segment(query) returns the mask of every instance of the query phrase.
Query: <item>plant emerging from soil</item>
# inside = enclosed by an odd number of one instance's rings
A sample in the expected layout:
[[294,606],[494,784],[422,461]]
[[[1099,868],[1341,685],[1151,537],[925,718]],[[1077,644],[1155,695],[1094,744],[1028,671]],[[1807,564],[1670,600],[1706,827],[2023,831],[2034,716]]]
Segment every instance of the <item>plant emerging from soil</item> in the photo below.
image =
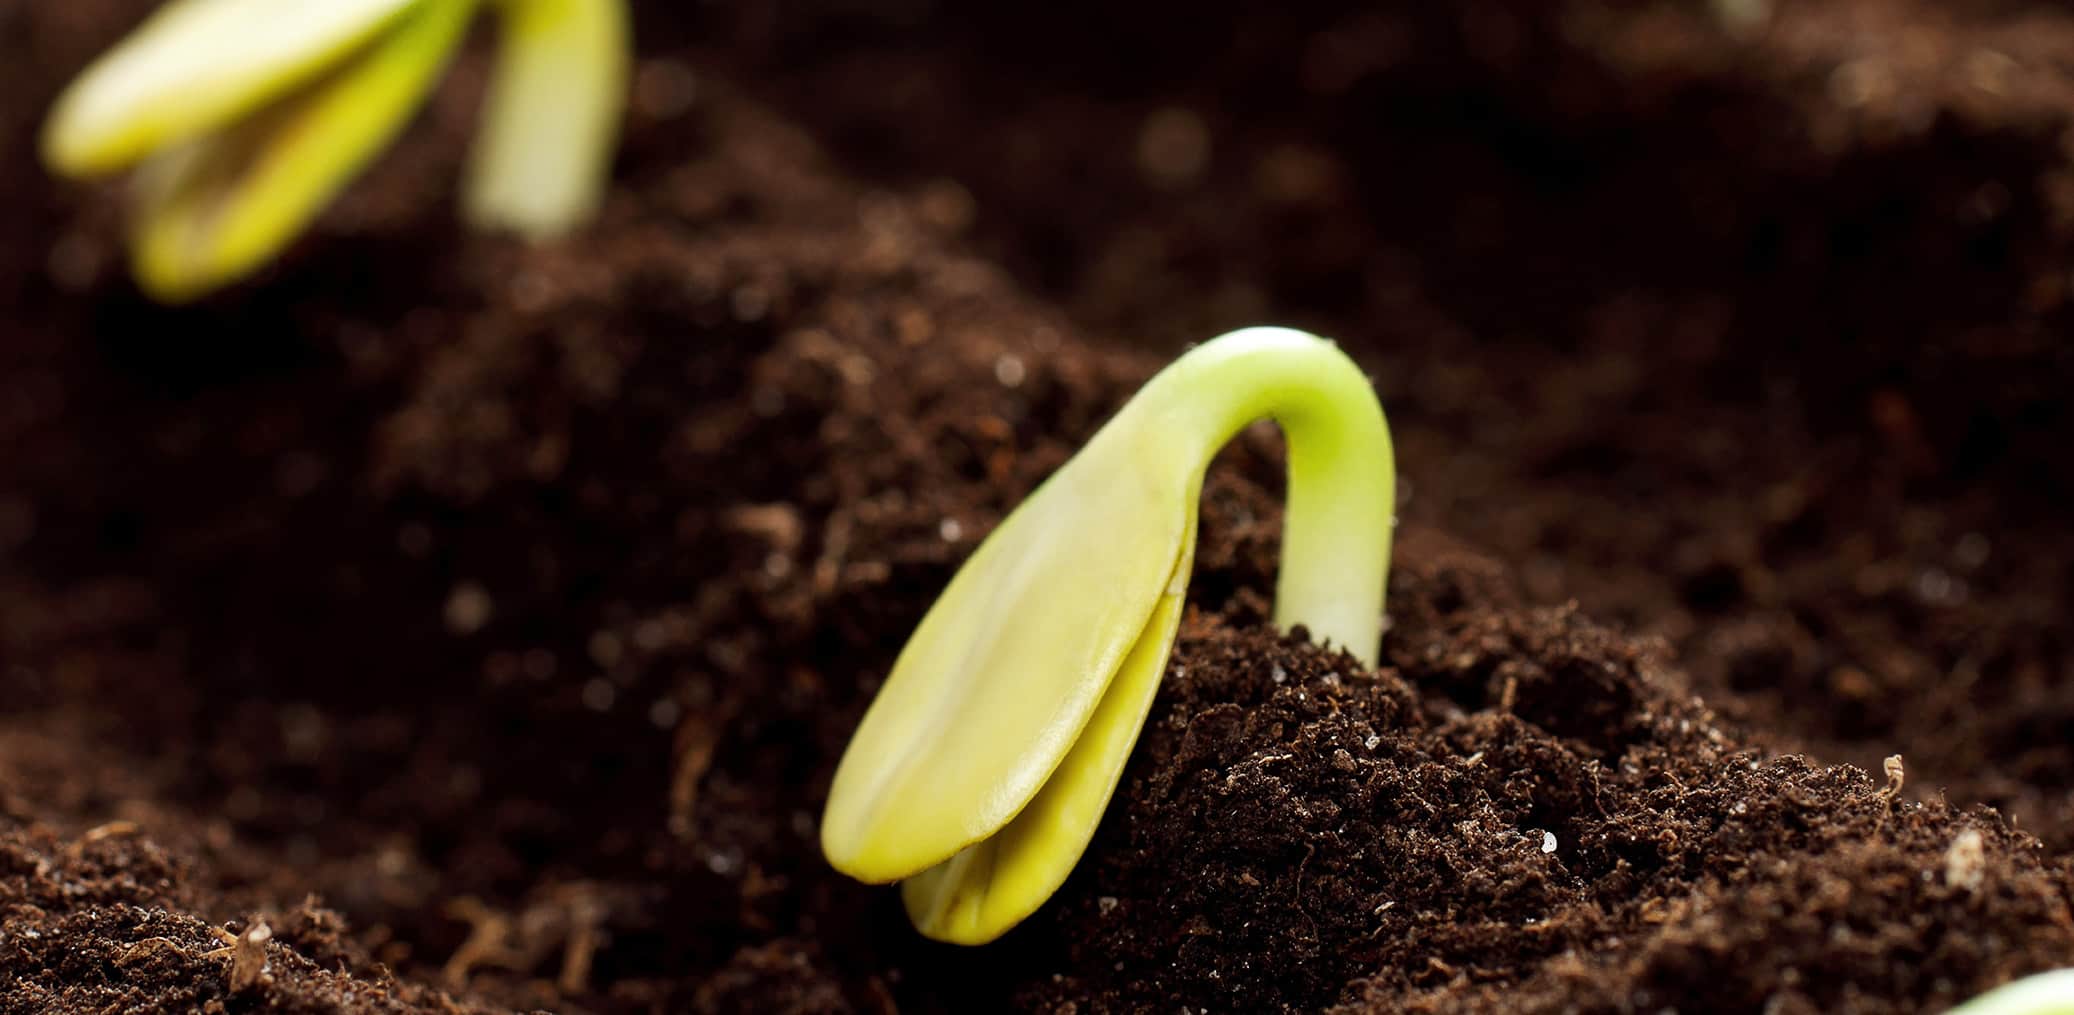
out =
[[900,882],[909,917],[926,936],[956,943],[985,944],[1027,917],[1064,882],[1094,833],[1150,708],[1176,634],[1192,564],[1201,488],[1211,457],[1246,424],[1270,416],[1284,429],[1288,452],[1288,501],[1274,618],[1284,628],[1300,625],[1372,666],[1377,656],[1393,521],[1394,463],[1386,421],[1367,378],[1334,344],[1287,328],[1254,328],[1228,334],[1192,350],[1155,377],[1066,464],[1002,522],[963,566],[917,627],[848,746],[835,775],[822,827],[823,850],[836,868],[867,883]]
[[330,0],[322,4],[282,4],[272,0],[173,0],[75,80],[58,99],[41,139],[44,162],[59,174],[85,179],[135,169],[130,247],[133,272],[146,292],[167,303],[189,300],[253,272],[287,245],[400,129],[425,99],[482,2],[501,13],[503,30],[466,190],[466,212],[474,223],[544,237],[588,218],[598,202],[625,97],[629,46],[626,0]]
[[1953,1009],[1949,1015],[2074,1015],[2074,967],[2032,975],[1987,992]]

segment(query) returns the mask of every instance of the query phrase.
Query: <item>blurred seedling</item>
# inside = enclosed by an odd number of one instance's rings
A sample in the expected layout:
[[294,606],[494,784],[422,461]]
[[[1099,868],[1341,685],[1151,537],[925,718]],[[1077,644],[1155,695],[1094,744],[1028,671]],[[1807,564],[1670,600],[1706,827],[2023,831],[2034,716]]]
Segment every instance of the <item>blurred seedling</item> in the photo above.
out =
[[1254,328],[1228,334],[1189,351],[1157,375],[1078,452],[989,535],[922,619],[864,717],[837,769],[822,825],[823,850],[836,869],[868,883],[898,882],[915,926],[931,938],[970,945],[991,941],[1036,910],[1062,884],[1090,841],[1149,710],[1176,635],[1191,570],[1202,484],[1213,454],[1249,422],[1272,417],[1286,433],[1288,498],[1274,613],[1278,626],[1301,626],[1372,665],[1377,658],[1393,520],[1394,464],[1385,417],[1367,378],[1332,342],[1288,329]]
[[481,6],[497,11],[502,25],[481,128],[472,153],[463,204],[472,223],[540,237],[561,233],[590,217],[600,200],[626,94],[630,44],[626,0],[326,0],[322,3],[283,3],[278,0],[172,0],[82,73],[58,99],[42,135],[42,157],[53,172],[85,179],[132,171],[129,243],[132,270],[145,292],[166,303],[190,300],[254,272],[281,251],[402,128],[426,99]]

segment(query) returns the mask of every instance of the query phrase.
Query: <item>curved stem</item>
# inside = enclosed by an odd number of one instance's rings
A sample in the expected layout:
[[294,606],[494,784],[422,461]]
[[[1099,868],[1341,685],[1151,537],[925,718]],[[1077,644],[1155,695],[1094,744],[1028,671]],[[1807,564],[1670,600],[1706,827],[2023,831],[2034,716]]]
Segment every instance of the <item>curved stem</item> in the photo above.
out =
[[477,225],[512,229],[528,236],[548,236],[568,230],[593,215],[602,197],[628,89],[630,54],[629,13],[626,0],[500,0],[500,40],[484,110],[483,125],[472,155],[465,195],[466,213]]
[[1371,666],[1378,660],[1384,592],[1394,525],[1394,456],[1385,418],[1368,379],[1333,343],[1287,328],[1254,328],[1232,333],[1185,354],[1148,384],[1132,407],[1155,414],[1152,424],[1175,436],[1201,434],[1205,443],[1191,450],[1197,490],[1212,456],[1242,428],[1261,417],[1274,419],[1286,435],[1289,481],[1274,620],[1285,629],[1302,624],[1317,638],[1333,642]]

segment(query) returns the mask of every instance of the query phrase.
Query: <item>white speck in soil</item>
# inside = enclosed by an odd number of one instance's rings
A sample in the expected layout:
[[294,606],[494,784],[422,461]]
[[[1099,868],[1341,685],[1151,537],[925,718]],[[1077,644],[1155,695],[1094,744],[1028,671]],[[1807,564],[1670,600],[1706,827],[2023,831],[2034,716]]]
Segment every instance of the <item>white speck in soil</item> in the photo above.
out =
[[387,878],[400,878],[409,870],[411,863],[410,853],[396,845],[392,844],[379,849],[375,858],[375,865],[378,873]]
[[1279,685],[1285,683],[1287,678],[1287,674],[1284,668],[1278,662],[1272,666],[1271,677],[1273,682]]
[[1551,854],[1555,852],[1558,846],[1557,839],[1553,832],[1544,831],[1541,846],[1541,851],[1545,854]]
[[1978,892],[1983,883],[1986,870],[1984,838],[1977,829],[1968,828],[1958,834],[1948,849],[1945,859],[1945,880],[1948,885],[1971,893]]
[[1115,896],[1102,896],[1097,899],[1098,910],[1101,915],[1106,917],[1116,909],[1120,902]]
[[939,537],[946,542],[957,542],[962,536],[962,526],[955,518],[944,518],[939,525]]
[[1963,601],[1967,596],[1966,584],[1940,568],[1930,567],[1919,573],[1914,584],[1917,597],[1928,605],[1953,605]]
[[1026,369],[1021,359],[1013,355],[1005,355],[996,360],[994,367],[994,373],[997,380],[1003,387],[1014,388],[1019,387],[1026,377]]
[[445,604],[444,615],[447,628],[456,635],[468,635],[479,631],[490,619],[494,612],[494,603],[487,590],[479,583],[472,581],[462,581],[453,587]]

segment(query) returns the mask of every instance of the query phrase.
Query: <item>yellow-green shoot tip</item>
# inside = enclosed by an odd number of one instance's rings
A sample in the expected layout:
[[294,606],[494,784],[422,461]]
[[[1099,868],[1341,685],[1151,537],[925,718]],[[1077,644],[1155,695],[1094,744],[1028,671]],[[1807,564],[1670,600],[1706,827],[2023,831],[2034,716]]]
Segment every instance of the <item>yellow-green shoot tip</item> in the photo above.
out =
[[1029,915],[1061,885],[1093,835],[1149,709],[1178,627],[1192,560],[1200,489],[1210,459],[1242,426],[1265,415],[1280,421],[1288,438],[1291,482],[1276,617],[1285,627],[1300,623],[1370,663],[1376,658],[1392,521],[1394,465],[1382,411],[1361,371],[1329,342],[1287,329],[1255,328],[1226,335],[1183,356],[1154,379],[1076,455],[996,529],[961,569],[915,631],[839,764],[822,826],[823,850],[836,868],[868,882],[903,881],[903,897],[915,925],[931,938],[971,945],[992,940]]

